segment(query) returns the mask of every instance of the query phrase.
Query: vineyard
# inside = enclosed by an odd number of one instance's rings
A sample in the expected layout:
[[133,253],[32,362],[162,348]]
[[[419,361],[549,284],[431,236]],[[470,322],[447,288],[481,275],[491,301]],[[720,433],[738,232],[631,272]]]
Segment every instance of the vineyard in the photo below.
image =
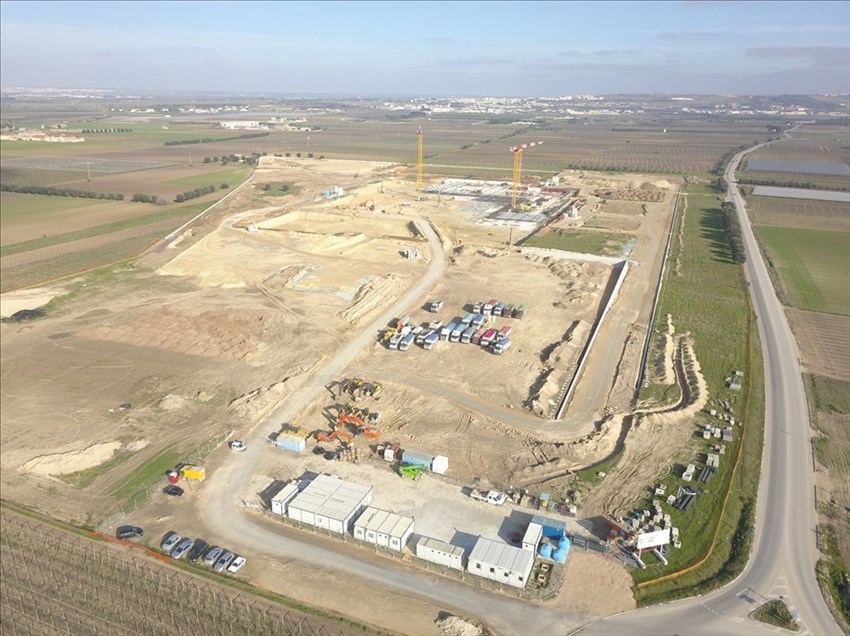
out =
[[320,636],[368,632],[350,623],[342,624],[328,618],[312,616],[189,574],[111,544],[86,538],[19,514],[4,507],[0,513],[0,556],[0,632],[7,636],[67,634],[237,634],[276,634]]

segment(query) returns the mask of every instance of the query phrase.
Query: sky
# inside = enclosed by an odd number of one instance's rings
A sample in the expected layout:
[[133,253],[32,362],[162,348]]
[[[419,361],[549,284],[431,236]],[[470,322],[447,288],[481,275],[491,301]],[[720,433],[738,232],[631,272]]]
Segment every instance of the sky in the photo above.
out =
[[544,96],[629,93],[703,94],[801,94],[850,92],[850,1],[772,2],[675,1],[657,2],[191,2],[0,2],[0,85],[5,86],[114,89],[118,90],[373,96]]

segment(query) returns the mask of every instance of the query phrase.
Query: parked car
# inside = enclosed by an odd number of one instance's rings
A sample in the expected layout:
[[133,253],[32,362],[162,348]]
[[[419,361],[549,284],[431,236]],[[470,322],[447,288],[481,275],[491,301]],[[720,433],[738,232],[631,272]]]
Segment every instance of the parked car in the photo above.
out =
[[209,544],[201,538],[196,539],[192,548],[186,556],[187,561],[192,563],[197,562],[209,547]]
[[184,490],[180,487],[175,485],[170,485],[163,488],[162,492],[167,495],[174,496],[181,496],[184,494]]
[[181,536],[175,532],[171,531],[165,535],[161,544],[161,549],[169,554],[173,548],[182,540]]
[[219,557],[213,567],[213,571],[220,572],[229,566],[234,559],[236,555],[228,550],[223,552]]
[[121,539],[128,539],[140,537],[144,536],[144,531],[141,527],[129,526],[125,525],[117,528],[116,533],[116,538]]
[[171,553],[172,558],[176,559],[180,559],[192,548],[194,544],[193,540],[189,538],[185,538],[177,544]]
[[247,447],[245,443],[239,440],[232,440],[229,445],[232,450],[237,451],[245,451]]
[[203,558],[203,562],[207,565],[212,566],[223,552],[223,548],[217,546],[213,546],[206,552]]
[[240,555],[236,555],[233,560],[227,568],[227,571],[234,573],[241,569],[244,565],[246,563],[246,559]]

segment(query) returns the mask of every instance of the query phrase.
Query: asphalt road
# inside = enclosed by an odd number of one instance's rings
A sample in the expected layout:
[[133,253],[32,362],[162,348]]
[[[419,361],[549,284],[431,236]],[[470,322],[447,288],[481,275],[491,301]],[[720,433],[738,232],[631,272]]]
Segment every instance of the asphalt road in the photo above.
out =
[[727,199],[735,202],[741,222],[747,254],[745,270],[757,316],[765,367],[766,411],[765,441],[753,553],[744,573],[734,582],[719,590],[705,596],[641,610],[598,622],[580,631],[584,634],[745,634],[776,633],[773,629],[747,619],[747,615],[763,601],[781,596],[798,611],[803,629],[810,634],[837,635],[841,633],[822,597],[814,574],[817,555],[815,542],[814,469],[811,459],[809,415],[796,344],[760,253],[735,180],[735,171],[745,155],[765,145],[761,144],[738,154],[730,163],[724,176],[729,184]]

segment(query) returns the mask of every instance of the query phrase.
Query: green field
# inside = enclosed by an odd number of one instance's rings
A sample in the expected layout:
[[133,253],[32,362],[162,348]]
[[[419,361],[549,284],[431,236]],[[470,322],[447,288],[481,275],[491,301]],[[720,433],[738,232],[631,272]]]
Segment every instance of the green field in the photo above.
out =
[[151,458],[116,484],[108,493],[119,499],[127,499],[135,496],[158,480],[161,480],[167,471],[174,468],[179,461],[181,456],[175,444],[167,447]]
[[756,231],[767,249],[771,263],[779,276],[788,304],[802,309],[850,316],[850,234],[827,230],[799,229],[765,226],[759,226]]
[[34,216],[46,213],[94,206],[107,205],[111,202],[94,199],[53,196],[4,192],[0,194],[0,222],[7,223],[18,218]]
[[558,230],[541,236],[536,235],[523,242],[522,246],[562,250],[613,257],[624,256],[629,252],[634,241],[634,237],[630,235],[599,232],[592,232],[576,230]]
[[[719,528],[718,540],[711,555],[702,566],[677,578],[636,589],[636,598],[641,605],[704,592],[732,579],[746,562],[755,500],[759,477],[763,423],[763,382],[758,341],[741,266],[733,264],[721,220],[720,200],[706,189],[690,186],[682,246],[672,243],[657,315],[671,314],[677,333],[689,333],[712,399],[725,398],[733,402],[736,419],[746,422],[746,436],[740,427],[734,428],[734,443],[728,444],[718,472],[688,512],[669,509],[674,526],[680,529],[682,548],[670,550],[670,566],[651,565],[645,570],[633,570],[634,582],[642,583],[698,563],[708,554],[715,532]],[[726,389],[725,378],[736,368],[745,371],[745,385],[741,392]],[[661,480],[669,493],[684,483],[676,474]],[[640,392],[643,399],[662,395],[664,387],[651,385]],[[676,459],[681,464],[702,463],[704,456],[687,455]],[[699,425],[711,421],[700,416],[692,423],[696,438]],[[646,502],[638,502],[637,508],[651,507],[651,495]],[[676,275],[673,266],[678,258],[680,275]],[[735,457],[740,451],[741,457],[735,470]]]

